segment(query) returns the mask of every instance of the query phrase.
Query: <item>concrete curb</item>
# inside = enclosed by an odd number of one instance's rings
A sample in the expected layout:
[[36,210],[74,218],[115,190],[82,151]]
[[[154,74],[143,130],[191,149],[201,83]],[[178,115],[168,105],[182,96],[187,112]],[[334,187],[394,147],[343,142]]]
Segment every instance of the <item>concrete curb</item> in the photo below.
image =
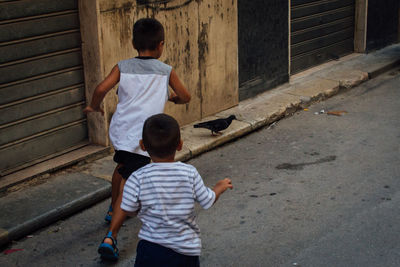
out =
[[86,161],[90,159],[95,159],[106,155],[110,153],[110,147],[104,147],[96,145],[87,145],[85,147],[57,157],[56,159],[43,162],[30,167],[5,176],[1,177],[0,186],[0,192],[4,192],[11,187],[12,187],[21,183],[26,182],[40,176],[57,171],[72,165],[80,163]]
[[400,65],[400,59],[399,59],[383,67],[370,72],[368,72],[369,78],[370,79],[374,78],[379,75],[392,69]]
[[109,197],[111,193],[111,185],[108,185],[93,192],[87,194],[81,197],[63,205],[49,211],[41,215],[31,219],[10,229],[0,229],[0,247],[14,240],[24,237],[30,233],[41,228],[51,224],[59,220],[67,217],[93,205]]
[[[176,155],[176,159],[180,161],[186,161],[203,153],[248,134],[256,130],[270,125],[300,110],[310,106],[315,103],[319,102],[355,87],[399,65],[400,65],[400,60],[396,60],[369,72],[359,70],[355,70],[349,73],[340,78],[327,78],[317,75],[312,79],[282,86],[257,96],[261,101],[252,100],[240,102],[238,106],[203,119],[202,121],[212,120],[218,118],[226,117],[234,113],[239,120],[233,122],[231,126],[225,131],[223,135],[211,138],[205,129],[200,135],[199,130],[193,131],[193,123],[182,127],[182,135],[184,143],[184,149]],[[285,97],[290,99],[286,103],[282,103],[274,106],[272,111],[259,116],[255,116],[251,119],[245,117],[242,113],[247,113],[259,109],[265,108],[268,102],[272,102],[277,98]],[[201,140],[194,143],[193,139]],[[318,83],[325,83],[319,87]],[[271,92],[275,90],[281,92]],[[253,104],[247,103],[253,101]],[[315,90],[312,86],[317,87]],[[258,108],[263,105],[265,107]]]

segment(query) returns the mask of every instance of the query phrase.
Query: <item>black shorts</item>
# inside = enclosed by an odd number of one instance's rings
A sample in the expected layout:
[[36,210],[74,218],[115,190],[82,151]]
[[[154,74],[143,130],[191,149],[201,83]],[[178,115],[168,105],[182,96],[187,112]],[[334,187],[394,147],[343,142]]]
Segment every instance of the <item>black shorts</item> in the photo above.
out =
[[189,256],[178,253],[169,248],[150,242],[146,240],[140,240],[137,246],[137,253],[134,267],[150,267],[154,266],[173,267],[200,267],[199,256]]
[[131,174],[135,171],[146,165],[151,161],[150,157],[145,156],[125,151],[119,150],[114,152],[116,153],[115,154],[113,158],[114,162],[115,162],[122,165],[118,170],[118,172],[124,179],[128,179]]

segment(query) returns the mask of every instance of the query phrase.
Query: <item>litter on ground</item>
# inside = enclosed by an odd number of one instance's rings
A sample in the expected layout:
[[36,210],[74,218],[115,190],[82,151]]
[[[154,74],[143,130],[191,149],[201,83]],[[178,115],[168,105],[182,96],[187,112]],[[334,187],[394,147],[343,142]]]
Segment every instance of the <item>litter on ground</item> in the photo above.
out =
[[6,255],[19,251],[22,251],[24,249],[7,249],[9,250],[5,250],[4,253]]
[[339,111],[328,111],[327,114],[329,115],[342,116],[342,115],[347,113],[347,111],[341,110]]

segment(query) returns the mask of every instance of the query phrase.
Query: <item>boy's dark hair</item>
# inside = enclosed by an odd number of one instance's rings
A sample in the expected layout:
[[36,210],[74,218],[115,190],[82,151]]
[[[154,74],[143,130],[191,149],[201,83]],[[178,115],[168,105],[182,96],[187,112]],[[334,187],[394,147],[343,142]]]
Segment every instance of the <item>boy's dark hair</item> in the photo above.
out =
[[136,21],[133,27],[133,44],[136,50],[140,51],[147,50],[155,50],[160,42],[164,41],[164,28],[160,22],[155,19],[151,18],[143,18]]
[[180,142],[180,130],[178,122],[172,117],[168,115],[164,114],[159,114],[149,117],[144,123],[142,136],[143,144],[151,157],[153,155],[160,158],[164,158],[174,154]]

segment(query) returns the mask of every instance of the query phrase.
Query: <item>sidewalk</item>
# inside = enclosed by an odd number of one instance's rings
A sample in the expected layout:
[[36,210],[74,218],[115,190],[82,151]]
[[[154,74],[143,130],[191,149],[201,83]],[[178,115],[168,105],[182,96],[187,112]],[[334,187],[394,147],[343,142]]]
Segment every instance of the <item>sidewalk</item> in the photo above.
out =
[[[320,101],[337,94],[342,90],[349,89],[390,69],[400,65],[400,43],[369,54],[354,54],[344,57],[337,61],[333,61],[291,77],[291,82],[247,100],[241,102],[238,106],[203,119],[203,121],[224,117],[233,114],[238,118],[231,125],[221,136],[213,137],[208,129],[194,129],[192,124],[182,127],[182,136],[184,143],[184,149],[177,154],[177,160],[184,161],[249,133],[261,127],[268,126],[285,117],[316,102]],[[0,246],[4,245],[11,241],[25,236],[40,228],[73,214],[109,197],[111,190],[110,179],[115,166],[111,155],[91,162],[72,167],[43,179],[38,178],[33,180],[28,186],[22,187],[14,192],[5,193],[0,196],[0,208],[2,212],[0,219]]]

